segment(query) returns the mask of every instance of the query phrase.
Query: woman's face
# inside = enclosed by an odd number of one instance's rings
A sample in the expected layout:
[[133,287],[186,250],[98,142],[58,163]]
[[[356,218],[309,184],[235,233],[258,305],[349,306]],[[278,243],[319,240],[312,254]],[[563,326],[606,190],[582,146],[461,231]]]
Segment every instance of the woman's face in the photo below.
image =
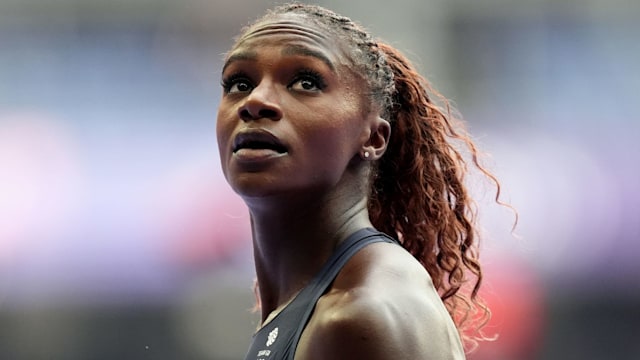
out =
[[352,168],[352,161],[368,138],[366,117],[374,116],[365,111],[366,83],[349,70],[347,53],[340,41],[313,26],[300,15],[287,14],[254,26],[237,44],[228,55],[222,75],[224,89],[217,116],[217,135],[222,168],[227,180],[235,191],[245,197],[269,196],[297,190],[321,191],[336,186]]

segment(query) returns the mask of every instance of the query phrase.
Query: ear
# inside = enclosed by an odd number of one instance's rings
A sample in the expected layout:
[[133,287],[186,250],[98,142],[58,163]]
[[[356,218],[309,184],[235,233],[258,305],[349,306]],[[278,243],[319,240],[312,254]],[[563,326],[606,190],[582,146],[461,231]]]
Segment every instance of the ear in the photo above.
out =
[[389,140],[391,131],[390,123],[386,120],[378,116],[370,120],[369,137],[362,146],[361,153],[363,160],[368,160],[375,161],[382,157],[382,156],[386,150]]

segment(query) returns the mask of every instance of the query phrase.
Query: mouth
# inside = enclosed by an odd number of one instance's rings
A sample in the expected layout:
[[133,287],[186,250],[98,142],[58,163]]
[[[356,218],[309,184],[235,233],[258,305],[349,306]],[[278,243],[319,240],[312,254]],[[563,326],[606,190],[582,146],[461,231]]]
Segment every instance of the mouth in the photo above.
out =
[[254,129],[243,131],[237,134],[234,140],[232,149],[233,153],[237,153],[242,150],[267,150],[282,154],[287,153],[287,148],[274,134],[262,129]]

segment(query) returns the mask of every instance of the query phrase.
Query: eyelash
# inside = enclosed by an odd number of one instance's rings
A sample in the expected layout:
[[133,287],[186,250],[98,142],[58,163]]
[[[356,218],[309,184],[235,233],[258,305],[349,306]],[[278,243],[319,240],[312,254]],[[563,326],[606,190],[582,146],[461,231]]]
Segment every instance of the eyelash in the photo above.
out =
[[[314,70],[310,69],[302,69],[297,71],[295,77],[288,86],[289,87],[302,80],[311,80],[317,88],[318,90],[322,90],[326,88],[326,83],[323,76],[318,72]],[[232,87],[242,81],[250,85],[248,86],[253,86],[248,75],[242,72],[237,72],[239,73],[234,73],[222,79],[221,84],[225,94],[229,93]]]

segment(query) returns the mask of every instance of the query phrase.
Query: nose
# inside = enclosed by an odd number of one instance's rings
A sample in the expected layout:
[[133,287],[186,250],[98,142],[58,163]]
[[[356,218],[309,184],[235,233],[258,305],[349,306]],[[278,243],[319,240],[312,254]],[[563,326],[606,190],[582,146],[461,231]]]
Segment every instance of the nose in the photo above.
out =
[[238,112],[240,118],[245,121],[251,121],[265,118],[276,121],[282,119],[282,110],[280,106],[274,85],[266,81],[263,81],[251,91],[251,92],[245,99],[244,103],[239,107]]

